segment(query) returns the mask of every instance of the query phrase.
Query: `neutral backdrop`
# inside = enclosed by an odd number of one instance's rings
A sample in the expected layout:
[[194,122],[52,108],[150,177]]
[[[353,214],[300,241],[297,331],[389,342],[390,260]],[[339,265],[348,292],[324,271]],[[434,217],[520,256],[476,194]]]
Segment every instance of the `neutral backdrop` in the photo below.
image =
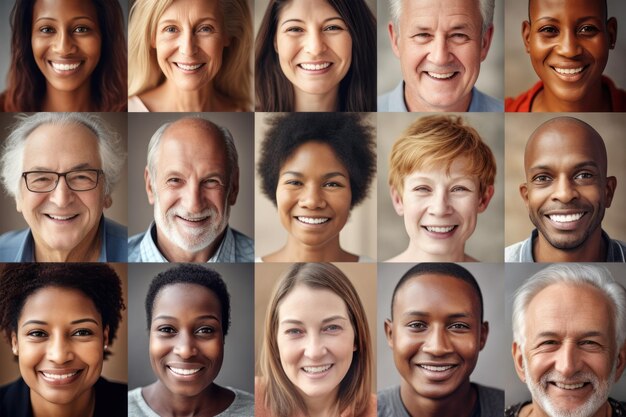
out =
[[[108,265],[112,267],[118,275],[122,283],[123,298],[127,308],[127,310],[122,311],[122,319],[119,325],[116,338],[112,344],[109,344],[109,351],[111,354],[108,359],[104,361],[102,376],[110,380],[121,382],[128,382],[128,374],[127,370],[128,358],[128,310],[129,306],[128,289],[127,266],[125,263],[109,263]],[[18,378],[20,374],[17,361],[12,353],[10,342],[7,342],[2,334],[0,344],[0,386],[11,382]],[[0,264],[0,272],[4,269],[4,264]]]
[[[463,263],[462,266],[469,270],[476,279],[481,289],[484,307],[484,320],[489,322],[489,332],[487,342],[484,348],[480,353],[478,362],[471,376],[472,381],[485,385],[502,389],[504,385],[504,376],[501,370],[507,367],[510,360],[509,346],[505,343],[504,296],[504,264],[470,263]],[[390,318],[391,300],[394,289],[400,279],[414,264],[378,264],[378,318],[377,323],[379,331],[377,335],[379,349],[377,358],[378,370],[378,390],[400,384],[401,379],[393,360],[392,352],[388,345],[384,332],[384,320]]]
[[[503,258],[504,226],[504,143],[503,139],[504,125],[504,119],[502,113],[463,113],[466,123],[476,129],[485,143],[490,147],[496,159],[497,171],[495,182],[495,193],[486,211],[478,215],[476,228],[473,234],[466,244],[466,253],[483,262],[502,262]],[[389,158],[392,146],[409,125],[424,115],[408,113],[378,113],[378,174],[377,178],[378,188],[378,261],[384,261],[402,252],[407,248],[409,241],[404,224],[403,217],[398,216],[393,207],[390,196],[388,183],[389,165]]]
[[534,226],[529,220],[528,212],[519,192],[519,185],[525,181],[523,162],[524,149],[527,141],[532,132],[542,123],[552,118],[565,115],[578,118],[588,123],[599,132],[605,143],[608,155],[608,175],[617,176],[617,186],[611,207],[606,210],[602,226],[612,239],[626,240],[626,190],[624,186],[626,182],[626,152],[624,152],[624,132],[626,132],[626,120],[622,113],[570,113],[566,114],[548,113],[507,113],[505,127],[506,144],[505,149],[505,208],[506,212],[505,237],[505,246],[528,238]]
[[[231,302],[231,326],[225,339],[224,358],[221,370],[215,382],[223,386],[230,386],[252,393],[254,388],[254,351],[253,346],[254,330],[250,325],[254,320],[254,288],[252,264],[214,264],[209,267],[220,273],[227,286]],[[128,268],[129,278],[129,332],[132,336],[129,341],[129,356],[128,373],[129,389],[148,385],[156,380],[150,364],[149,355],[149,341],[144,304],[149,285],[156,275],[172,267],[166,264],[130,264]]]
[[239,182],[239,192],[236,204],[231,209],[229,225],[252,238],[254,230],[254,224],[253,209],[254,205],[253,182],[254,115],[250,113],[128,113],[128,122],[129,148],[128,156],[129,164],[129,193],[128,200],[129,222],[129,236],[139,233],[145,232],[154,218],[153,206],[149,204],[145,188],[144,171],[147,161],[147,154],[148,144],[155,131],[166,122],[171,122],[184,117],[200,117],[204,118],[229,129],[234,139],[239,158],[240,177]]
[[[513,338],[512,329],[512,318],[511,320],[513,296],[516,289],[527,279],[535,273],[549,265],[547,264],[527,264],[507,264],[505,274],[505,303],[506,309],[505,320],[505,339],[501,344],[510,355],[506,366],[498,367],[499,374],[503,377],[505,382],[503,387],[506,391],[506,406],[511,405],[523,401],[530,400],[530,395],[525,384],[523,384],[516,374],[512,357],[511,350]],[[607,267],[615,279],[624,286],[626,286],[626,265],[613,263],[606,264],[597,264]],[[626,393],[626,378],[623,374],[619,382],[613,386],[610,397],[624,401],[624,393]]]

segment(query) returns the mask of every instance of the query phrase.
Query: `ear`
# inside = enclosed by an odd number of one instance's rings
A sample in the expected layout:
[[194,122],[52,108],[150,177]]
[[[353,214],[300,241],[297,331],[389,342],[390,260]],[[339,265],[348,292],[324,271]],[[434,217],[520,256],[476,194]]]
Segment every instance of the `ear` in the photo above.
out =
[[112,203],[112,198],[110,195],[106,195],[104,199],[104,201],[103,205],[105,209],[107,209],[111,207]]
[[615,17],[612,17],[607,20],[607,30],[609,41],[609,43],[610,49],[614,49],[616,43],[617,37],[617,33],[618,28],[617,21]]
[[494,31],[494,28],[492,24],[483,35],[482,37],[481,48],[481,62],[484,61],[487,56],[491,43]]
[[524,370],[523,357],[523,352],[521,347],[515,342],[513,342],[512,349],[512,354],[514,362],[515,369],[518,376],[522,382],[526,383],[526,379]]
[[231,206],[235,204],[237,199],[239,188],[239,170],[237,169],[232,173],[230,181],[230,188],[228,198],[228,204]]
[[154,191],[152,187],[152,181],[148,167],[146,165],[146,167],[144,171],[144,176],[146,191],[148,198],[150,204],[153,205],[154,203]]
[[610,207],[613,198],[617,183],[617,180],[615,176],[611,176],[606,178],[606,190],[605,188],[606,195],[606,199],[605,208],[606,208]]
[[22,212],[21,205],[21,197],[17,196],[15,198],[16,208],[17,212]]
[[109,338],[109,325],[105,326],[103,333],[103,341],[105,345],[107,345],[111,343],[111,341]]
[[400,58],[400,51],[398,46],[399,34],[395,29],[393,22],[389,22],[388,27],[388,31],[392,48],[392,50],[394,54],[397,58]]
[[527,53],[530,53],[530,47],[529,49],[530,40],[530,36],[531,26],[530,22],[525,20],[522,24],[522,36],[525,47]]
[[489,323],[485,320],[481,325],[480,346],[480,350],[481,350],[485,347],[489,332]]
[[402,197],[395,188],[396,187],[391,186],[390,189],[390,194],[393,206],[396,212],[399,216],[403,216],[404,214]]
[[489,185],[483,194],[479,203],[478,208],[478,212],[480,213],[484,212],[487,208],[491,199],[492,199],[495,190],[493,185]]
[[15,356],[18,356],[19,352],[17,337],[16,333],[12,331],[11,336],[11,341],[12,351]]
[[626,366],[626,343],[624,343],[621,348],[618,352],[616,360],[617,360],[616,368],[615,377],[614,381],[617,382],[620,378]]
[[394,347],[393,340],[393,323],[390,319],[386,319],[384,323],[384,329],[387,342],[389,347],[393,350],[393,345]]
[[519,190],[520,194],[528,210],[529,203],[528,194],[528,190],[527,183],[522,183],[521,185],[520,183]]

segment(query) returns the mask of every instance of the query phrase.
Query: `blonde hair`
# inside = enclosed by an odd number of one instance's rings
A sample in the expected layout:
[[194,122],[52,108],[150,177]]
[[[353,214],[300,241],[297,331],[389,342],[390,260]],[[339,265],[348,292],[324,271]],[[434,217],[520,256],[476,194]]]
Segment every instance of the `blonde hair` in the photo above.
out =
[[[231,43],[223,51],[222,65],[213,82],[217,92],[229,98],[239,108],[247,109],[251,108],[252,99],[251,92],[251,79],[252,23],[251,14],[246,0],[218,0],[223,14],[224,26]],[[129,24],[129,50],[128,93],[129,97],[140,94],[161,84],[164,80],[164,76],[159,67],[156,56],[156,50],[151,46],[156,34],[156,29],[158,22],[165,11],[175,0],[136,0],[130,11]]]
[[350,408],[355,416],[361,415],[368,407],[372,374],[371,363],[371,338],[364,308],[354,287],[342,271],[331,263],[296,263],[291,266],[283,276],[274,291],[267,309],[264,328],[265,330],[259,365],[267,386],[264,399],[257,399],[263,401],[273,417],[289,417],[299,410],[306,414],[307,409],[297,389],[289,379],[282,368],[277,341],[278,325],[278,310],[281,302],[298,284],[312,288],[329,290],[336,294],[345,302],[355,334],[355,350],[349,370],[339,385],[338,398],[339,412]]
[[488,187],[494,184],[496,171],[496,164],[494,156],[489,147],[482,141],[480,136],[474,128],[465,124],[463,118],[459,116],[448,116],[436,115],[421,118],[412,123],[394,144],[391,153],[389,163],[389,185],[402,195],[405,177],[417,170],[445,166],[448,173],[454,160],[463,157],[467,158],[469,163],[467,170],[470,175],[477,177],[480,185],[480,192],[484,193]]

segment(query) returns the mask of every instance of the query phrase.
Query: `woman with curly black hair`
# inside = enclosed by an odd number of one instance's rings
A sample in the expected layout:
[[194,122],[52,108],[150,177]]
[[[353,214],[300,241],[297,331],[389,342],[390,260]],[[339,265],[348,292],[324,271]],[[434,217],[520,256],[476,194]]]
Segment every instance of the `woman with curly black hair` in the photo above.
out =
[[374,130],[367,120],[367,115],[356,113],[289,113],[268,118],[269,128],[261,145],[261,153],[257,168],[261,181],[262,192],[276,205],[281,223],[288,233],[287,243],[278,250],[256,261],[287,262],[353,262],[367,260],[343,249],[340,244],[339,235],[348,220],[351,210],[366,198],[376,170],[376,160]]
[[105,264],[66,264],[58,263],[42,264],[7,264],[0,274],[0,328],[11,345],[13,353],[17,359],[21,376],[16,382],[0,387],[0,415],[15,417],[46,417],[53,416],[76,417],[126,417],[126,385],[107,381],[100,376],[104,360],[109,353],[121,320],[121,311],[125,308],[122,296],[121,282],[115,271]]

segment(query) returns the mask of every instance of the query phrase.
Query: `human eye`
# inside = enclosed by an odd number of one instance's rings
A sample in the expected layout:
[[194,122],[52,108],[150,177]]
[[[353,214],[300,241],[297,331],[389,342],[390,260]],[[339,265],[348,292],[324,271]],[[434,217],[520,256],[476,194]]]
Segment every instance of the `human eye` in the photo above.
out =
[[343,31],[344,29],[343,27],[337,24],[333,24],[325,27],[324,26],[324,31]]
[[183,184],[183,180],[181,178],[175,177],[171,177],[166,180],[166,184],[173,187],[177,187]]
[[549,36],[558,34],[559,31],[558,30],[555,26],[547,25],[549,26],[543,26],[539,28],[538,32],[542,34],[547,35]]
[[452,330],[462,331],[469,330],[470,330],[470,326],[468,324],[461,322],[458,322],[451,324],[448,328]]
[[453,186],[451,190],[453,192],[461,192],[470,191],[470,189],[466,187],[461,185],[456,185],[458,186]]
[[215,329],[213,327],[207,326],[203,326],[196,330],[196,332],[197,334],[208,335],[215,333]]
[[537,184],[543,184],[548,183],[551,179],[551,177],[545,174],[541,174],[534,176],[532,179],[533,182]]
[[431,41],[433,37],[431,33],[425,32],[419,32],[414,34],[410,37],[418,43],[425,43]]
[[204,26],[200,26],[197,30],[197,32],[202,33],[212,33],[216,32],[215,28],[213,26],[209,25],[202,25]]
[[589,35],[594,35],[598,33],[600,31],[599,30],[596,26],[592,25],[584,25],[579,28],[578,32],[582,34]]
[[469,40],[470,38],[467,34],[459,32],[455,32],[457,33],[452,33],[450,36],[451,39],[456,42],[464,42]]
[[90,28],[89,28],[86,26],[77,26],[74,30],[75,33],[86,33],[90,32]]
[[284,333],[289,336],[298,336],[303,334],[304,333],[301,329],[297,328],[289,328],[285,330]]
[[342,327],[336,324],[331,324],[327,326],[323,328],[323,331],[329,333],[337,333],[341,331],[342,329]]
[[330,181],[326,183],[325,182],[324,187],[333,188],[342,188],[343,186],[343,185],[337,182],[333,181]]
[[178,32],[178,28],[176,26],[171,25],[164,27],[162,30],[162,32],[170,34],[176,33]]
[[157,332],[166,335],[171,335],[176,333],[176,328],[175,330],[172,326],[166,325],[165,325],[157,328]]
[[47,337],[47,333],[46,332],[42,330],[36,329],[37,330],[32,330],[27,332],[27,336],[31,337],[32,338],[42,338]]
[[94,335],[94,332],[89,329],[78,329],[71,335],[76,336],[90,336]]
[[218,179],[212,178],[210,178],[203,181],[203,185],[205,188],[212,189],[216,188],[222,185],[220,181]]
[[285,185],[298,186],[300,186],[304,184],[299,180],[294,179],[290,179],[285,181]]
[[298,26],[290,26],[285,29],[285,32],[288,33],[298,34],[299,33],[304,32],[304,29]]
[[579,180],[589,180],[594,178],[596,176],[592,173],[588,172],[582,172],[575,175],[574,179]]
[[412,188],[413,191],[419,193],[424,194],[429,192],[432,191],[430,187],[423,185],[419,185]]
[[427,329],[427,324],[422,321],[414,321],[410,322],[406,325],[410,330],[417,331],[422,331],[426,329]]
[[43,26],[39,28],[39,32],[46,34],[54,33],[55,31],[53,27],[49,26]]

